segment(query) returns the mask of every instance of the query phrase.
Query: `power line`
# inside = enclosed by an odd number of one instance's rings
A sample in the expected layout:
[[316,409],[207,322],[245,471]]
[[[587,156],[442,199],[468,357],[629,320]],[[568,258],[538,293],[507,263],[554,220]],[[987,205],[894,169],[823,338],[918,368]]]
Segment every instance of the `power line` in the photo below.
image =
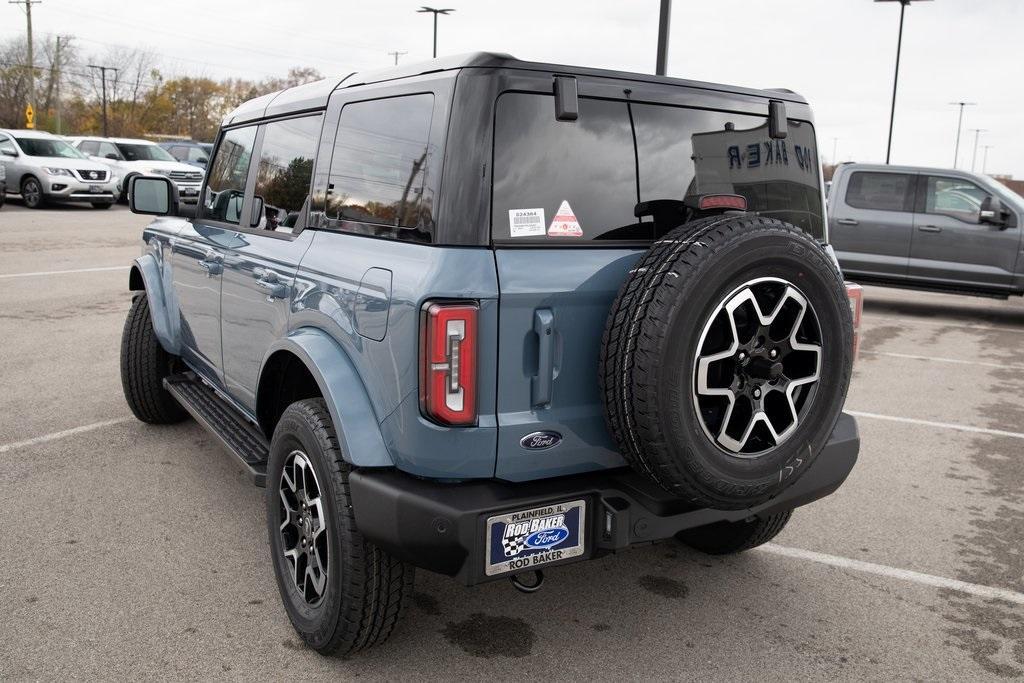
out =
[[386,54],[394,56],[394,63],[397,67],[400,56],[408,54],[408,52],[404,51],[391,51]]
[[89,68],[100,70],[102,83],[102,115],[103,137],[109,137],[108,132],[107,104],[106,83],[106,72],[109,70],[115,72],[115,79],[119,68],[102,65],[95,65],[89,64]]

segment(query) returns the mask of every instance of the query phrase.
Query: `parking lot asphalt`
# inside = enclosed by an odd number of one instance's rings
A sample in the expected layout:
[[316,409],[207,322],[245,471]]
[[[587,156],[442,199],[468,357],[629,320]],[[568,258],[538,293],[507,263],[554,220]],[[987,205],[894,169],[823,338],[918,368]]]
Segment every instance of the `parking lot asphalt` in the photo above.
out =
[[418,576],[414,603],[388,644],[348,660],[323,657],[305,648],[293,633],[277,594],[265,534],[263,491],[252,487],[230,457],[197,424],[151,427],[132,420],[121,393],[117,362],[121,329],[128,307],[127,266],[138,253],[143,218],[118,207],[105,211],[74,207],[32,212],[10,202],[0,212],[0,523],[0,679],[113,678],[436,679],[489,677],[503,679],[852,679],[997,680],[1024,677],[1024,359],[1019,352],[1024,326],[1024,303],[867,287],[862,351],[846,408],[858,414],[862,438],[860,462],[837,494],[797,511],[789,527],[770,546],[738,556],[715,559],[668,542],[550,571],[543,591],[523,596],[504,581],[469,589],[422,571]]

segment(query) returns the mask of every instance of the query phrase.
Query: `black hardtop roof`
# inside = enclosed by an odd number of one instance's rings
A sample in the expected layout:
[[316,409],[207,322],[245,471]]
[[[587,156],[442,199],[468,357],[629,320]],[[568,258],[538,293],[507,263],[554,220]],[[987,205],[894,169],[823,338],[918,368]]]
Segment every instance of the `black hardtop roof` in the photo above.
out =
[[590,76],[694,88],[735,94],[759,96],[806,104],[806,100],[795,92],[785,89],[758,89],[631,72],[524,61],[505,53],[477,52],[443,57],[427,61],[404,64],[382,69],[354,72],[344,77],[334,77],[265,95],[243,103],[224,118],[225,125],[325,107],[332,92],[337,89],[407,78],[425,74],[468,68],[496,68],[544,71],[570,75]]

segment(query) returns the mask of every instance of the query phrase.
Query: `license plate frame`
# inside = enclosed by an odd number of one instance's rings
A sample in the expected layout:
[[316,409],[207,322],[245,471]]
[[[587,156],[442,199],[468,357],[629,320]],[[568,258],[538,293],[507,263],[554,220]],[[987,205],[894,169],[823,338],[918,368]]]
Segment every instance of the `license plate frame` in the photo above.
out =
[[96,185],[92,184],[94,185],[89,185],[88,192],[94,194],[103,193],[103,189],[101,185]]
[[587,549],[587,499],[575,499],[492,516],[487,519],[485,537],[484,562],[485,573],[488,577],[532,570],[554,563],[584,555]]

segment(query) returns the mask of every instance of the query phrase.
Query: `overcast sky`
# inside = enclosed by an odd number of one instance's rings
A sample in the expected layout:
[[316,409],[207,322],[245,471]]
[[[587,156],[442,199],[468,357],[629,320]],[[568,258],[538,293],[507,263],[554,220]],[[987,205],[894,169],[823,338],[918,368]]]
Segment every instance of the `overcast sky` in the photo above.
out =
[[[668,75],[756,87],[788,87],[806,96],[815,110],[821,155],[830,162],[836,137],[839,160],[884,161],[900,4],[867,0],[674,0]],[[418,3],[395,0],[354,1],[342,0],[44,0],[32,13],[37,34],[73,34],[85,55],[102,54],[105,45],[140,47],[155,53],[165,73],[253,78],[284,74],[291,65],[311,66],[331,75],[392,63],[391,50],[405,51],[404,61],[430,58],[431,16],[415,13]],[[976,166],[981,171],[983,145],[990,145],[987,172],[1024,174],[1024,0],[916,0],[906,11],[892,162],[951,167],[957,123],[956,99],[979,103],[966,109],[959,167],[971,168],[975,128],[983,128]],[[439,54],[485,50],[507,52],[524,59],[653,73],[659,0],[447,0],[457,11],[440,19]],[[24,35],[24,16],[18,6],[0,3],[0,39]]]

